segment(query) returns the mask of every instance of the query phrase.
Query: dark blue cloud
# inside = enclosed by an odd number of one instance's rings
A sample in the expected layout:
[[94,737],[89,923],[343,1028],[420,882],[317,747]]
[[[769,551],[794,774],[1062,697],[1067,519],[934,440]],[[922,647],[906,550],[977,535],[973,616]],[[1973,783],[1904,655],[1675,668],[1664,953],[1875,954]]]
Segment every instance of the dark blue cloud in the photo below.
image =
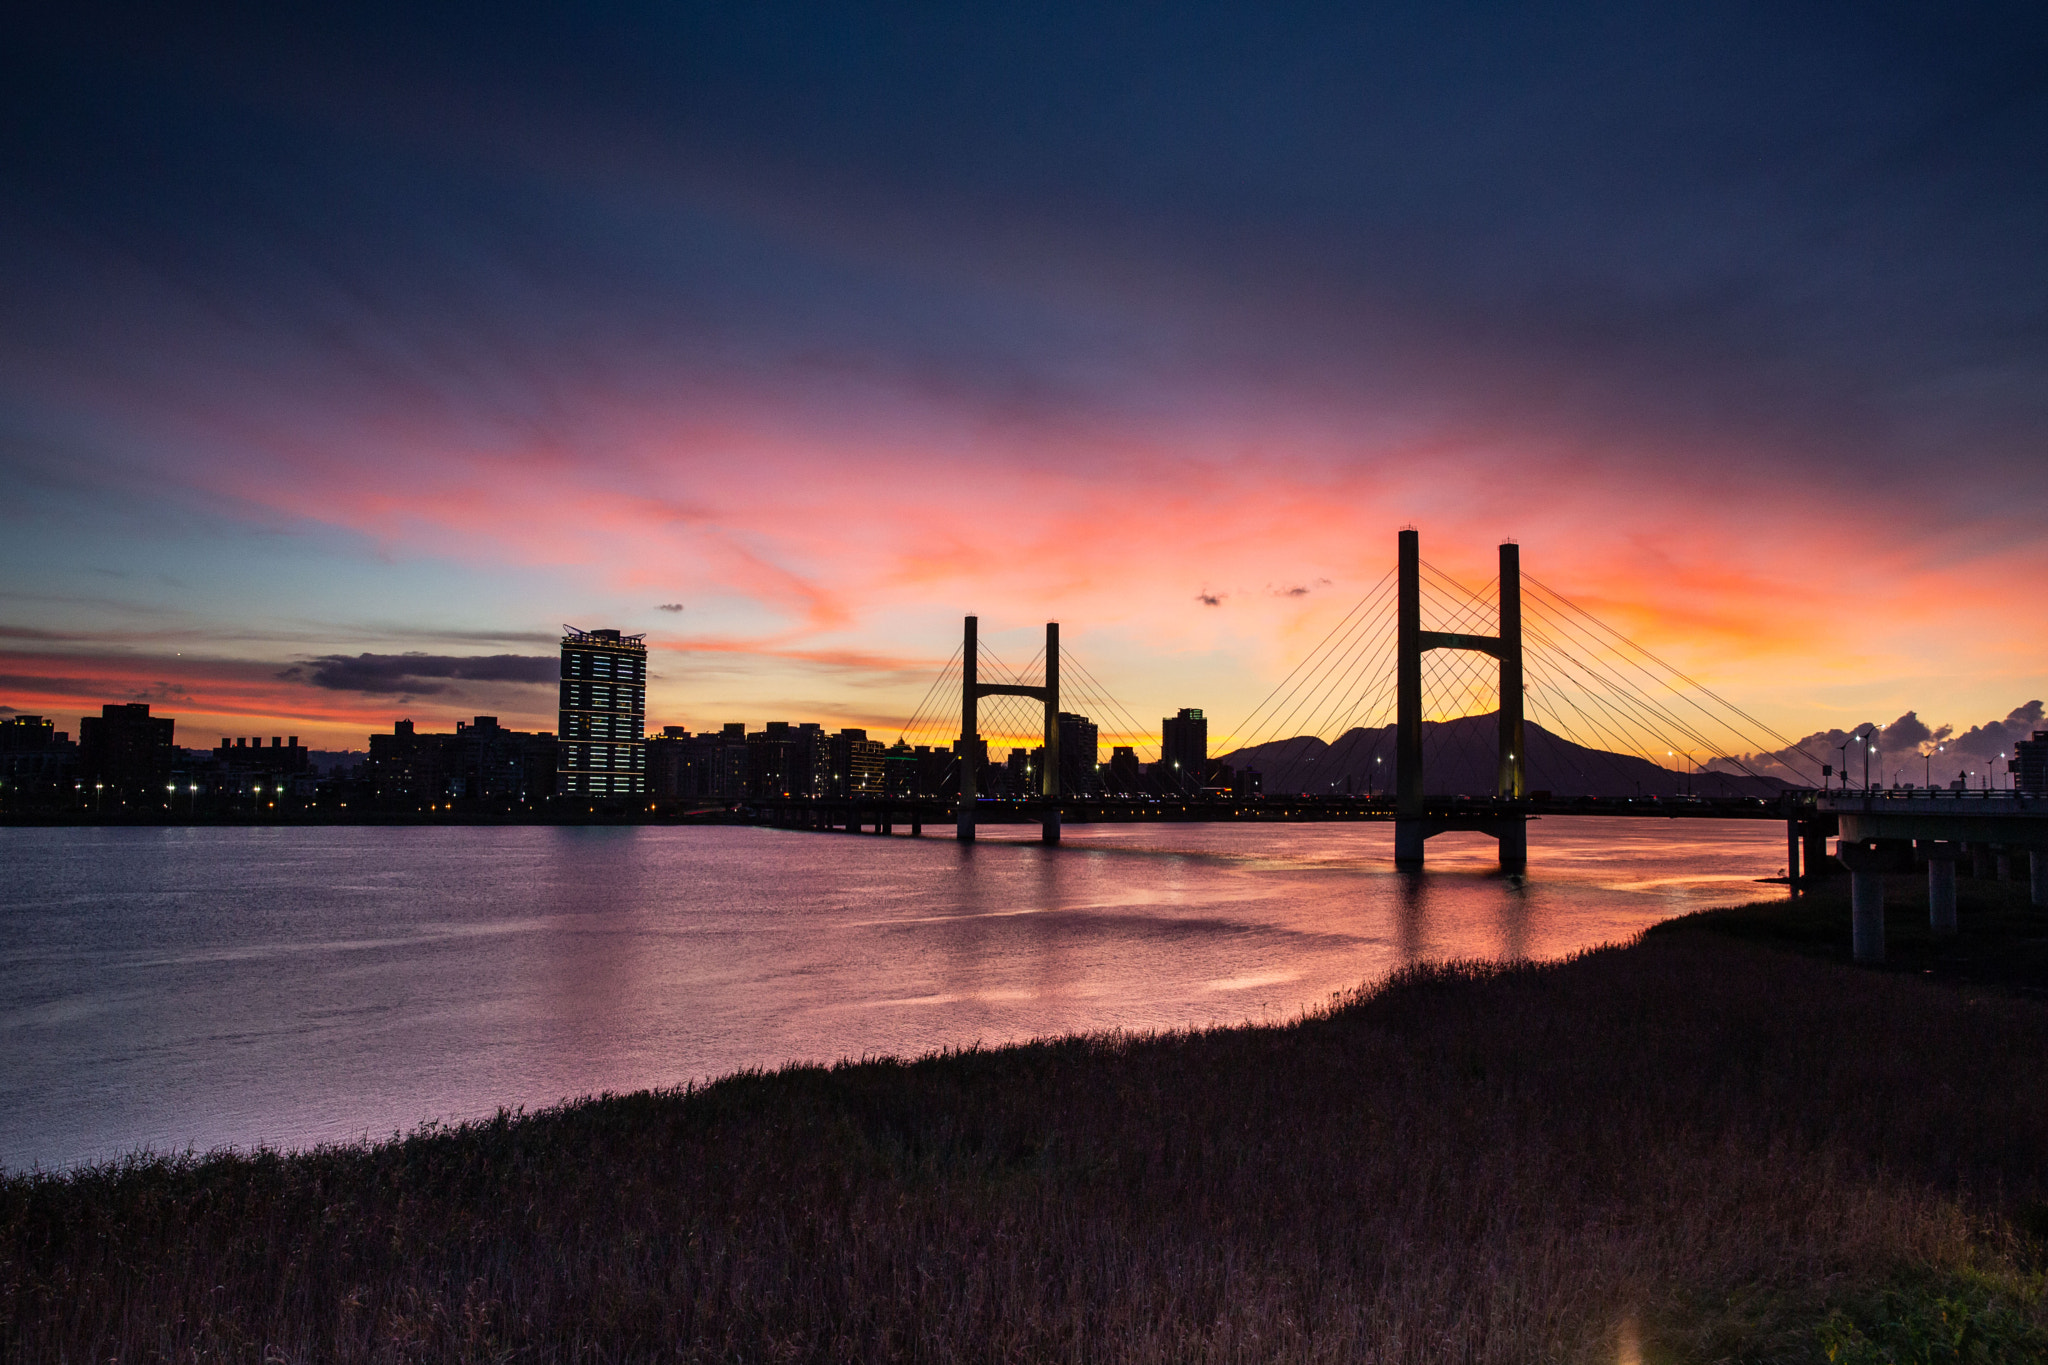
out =
[[1231,394],[1386,411],[1621,449],[1710,451],[1757,469],[1926,477],[2042,497],[2048,362],[2048,12],[2026,5],[1952,9],[1606,6],[1375,11],[1356,6],[766,6],[46,8],[12,18],[0,46],[0,402],[49,403],[53,377],[140,404],[247,406],[251,389],[291,406],[437,408],[543,439],[575,428],[572,392],[715,394],[740,381],[828,410],[898,400],[1001,413],[1124,410]]
[[445,680],[542,685],[557,681],[559,662],[555,656],[441,656],[410,652],[396,655],[368,653],[322,656],[283,670],[277,676],[284,681],[303,682],[323,689],[379,694],[434,695],[446,690]]

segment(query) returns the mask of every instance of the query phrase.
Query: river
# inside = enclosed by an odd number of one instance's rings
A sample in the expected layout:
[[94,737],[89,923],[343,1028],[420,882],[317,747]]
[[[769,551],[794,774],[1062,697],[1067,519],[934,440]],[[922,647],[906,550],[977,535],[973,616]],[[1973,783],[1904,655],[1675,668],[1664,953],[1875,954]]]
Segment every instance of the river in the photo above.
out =
[[1391,826],[1376,824],[1070,826],[1060,849],[1042,849],[1027,826],[988,828],[981,844],[733,827],[0,828],[0,1167],[54,1169],[129,1153],[346,1141],[608,1091],[670,1085],[787,1062],[898,1055],[1086,1030],[1152,1030],[1287,1018],[1421,959],[1551,957],[1626,938],[1653,922],[1696,908],[1783,895],[1754,880],[1782,870],[1783,826],[1775,822],[1562,818],[1532,824],[1528,875],[1503,878],[1483,835],[1439,835],[1419,877],[1393,871]]

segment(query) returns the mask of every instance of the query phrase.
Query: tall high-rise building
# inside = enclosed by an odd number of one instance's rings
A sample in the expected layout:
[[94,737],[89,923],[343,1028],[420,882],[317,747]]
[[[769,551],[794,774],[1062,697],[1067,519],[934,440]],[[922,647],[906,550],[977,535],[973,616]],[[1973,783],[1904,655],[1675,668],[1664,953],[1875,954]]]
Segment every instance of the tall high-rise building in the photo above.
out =
[[1203,710],[1196,708],[1181,708],[1175,717],[1163,718],[1160,771],[1163,782],[1172,790],[1185,791],[1197,789],[1205,785],[1208,774],[1207,727]]
[[567,626],[561,642],[559,732],[557,791],[563,794],[597,796],[640,796],[646,793],[645,750],[643,740],[645,710],[646,648],[643,635],[626,636],[615,630],[582,631]]
[[1097,759],[1099,743],[1099,728],[1085,715],[1059,711],[1057,720],[1060,744],[1059,785],[1061,796],[1085,797],[1097,794],[1099,786]]

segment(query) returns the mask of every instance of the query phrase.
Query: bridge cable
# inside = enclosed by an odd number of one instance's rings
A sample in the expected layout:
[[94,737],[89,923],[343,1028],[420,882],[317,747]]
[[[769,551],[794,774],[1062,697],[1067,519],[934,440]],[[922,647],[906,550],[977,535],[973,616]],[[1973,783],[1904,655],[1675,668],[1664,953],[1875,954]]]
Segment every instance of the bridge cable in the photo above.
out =
[[908,721],[899,730],[899,743],[903,743],[903,736],[912,731],[944,681],[960,658],[964,650],[964,640],[952,653]]
[[[1329,727],[1331,709],[1344,705],[1355,675],[1353,661],[1369,657],[1381,645],[1391,627],[1389,618],[1378,615],[1363,616],[1345,641],[1329,652],[1320,668],[1288,697],[1300,697],[1282,718],[1276,708],[1273,724],[1283,745],[1303,738],[1323,739],[1323,731]],[[1324,755],[1312,756],[1308,745],[1295,745],[1292,752],[1284,750],[1289,787],[1296,785],[1295,772],[1303,763],[1314,763],[1328,756],[1327,740]],[[1286,735],[1305,708],[1314,725],[1291,736]]]
[[[1326,646],[1344,630],[1353,617],[1375,600],[1395,574],[1395,570],[1390,570],[1331,627],[1329,632],[1268,693],[1233,733],[1240,735],[1254,734],[1253,724],[1274,700],[1287,690],[1298,674],[1318,657]],[[1255,746],[1239,745],[1238,750]]]
[[[1384,634],[1384,621],[1377,609],[1387,595],[1391,575],[1387,575],[1355,605],[1259,705],[1236,732],[1244,739],[1232,752],[1233,756],[1274,743],[1287,745],[1304,736],[1284,734],[1293,720],[1325,687],[1335,672],[1348,678],[1348,672],[1338,666],[1356,656],[1362,645]],[[1275,756],[1289,773],[1300,760],[1298,754],[1284,750]],[[1264,725],[1253,725],[1263,713],[1266,718]]]
[[1814,762],[1798,745],[1800,741],[1793,741],[1634,641],[1622,635],[1560,593],[1525,573],[1524,578],[1542,592],[1618,641],[1648,658],[1684,682],[1728,709],[1779,742],[1783,748],[1792,750]]

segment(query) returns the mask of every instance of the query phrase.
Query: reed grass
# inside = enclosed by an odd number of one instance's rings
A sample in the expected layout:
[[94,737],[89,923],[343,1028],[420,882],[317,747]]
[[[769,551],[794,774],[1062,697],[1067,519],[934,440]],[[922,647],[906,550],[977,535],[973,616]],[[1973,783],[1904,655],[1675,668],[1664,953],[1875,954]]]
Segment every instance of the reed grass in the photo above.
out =
[[68,1173],[0,1178],[0,1358],[23,1361],[1327,1361],[1436,1362],[2042,1359],[2048,1338],[2040,1264],[2048,1201],[2048,1008],[2007,991],[1864,970],[1769,943],[1764,912],[1727,912],[1554,965],[1422,965],[1300,1022],[1160,1036],[1099,1035],[931,1057],[739,1075],[699,1089],[614,1096],[356,1147],[134,1160]]

